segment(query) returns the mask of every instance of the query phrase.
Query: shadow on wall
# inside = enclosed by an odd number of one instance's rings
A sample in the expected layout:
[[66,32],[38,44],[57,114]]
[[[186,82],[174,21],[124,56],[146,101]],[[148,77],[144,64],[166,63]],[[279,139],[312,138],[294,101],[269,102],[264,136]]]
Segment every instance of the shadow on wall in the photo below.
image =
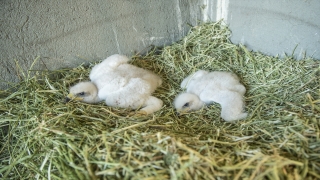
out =
[[[37,56],[42,57],[34,67],[36,69],[58,69],[64,67],[73,67],[80,64],[85,61],[89,62],[103,59],[109,55],[116,53],[130,55],[135,51],[139,51],[147,47],[152,44],[158,46],[166,45],[176,41],[183,37],[189,28],[187,24],[190,24],[189,18],[190,14],[196,14],[188,11],[198,11],[190,7],[188,3],[176,1],[170,2],[166,2],[138,0],[133,2],[129,1],[97,1],[93,2],[81,0],[72,2],[68,1],[62,2],[58,2],[46,0],[40,2],[33,0],[27,2],[20,0],[15,2],[1,1],[1,27],[2,31],[1,52],[1,78],[5,81],[13,82],[18,80],[16,61],[25,72],[29,68]],[[0,88],[6,84],[1,81]]]
[[73,1],[54,1],[46,0],[40,1],[32,0],[28,1],[19,0],[15,1],[0,1],[0,35],[1,39],[0,44],[1,51],[0,68],[0,88],[8,87],[6,82],[15,82],[19,80],[17,63],[23,71],[27,71],[37,56],[41,57],[33,69],[47,69],[51,70],[66,67],[73,67],[85,62],[90,62],[103,59],[111,54],[118,53],[130,55],[135,51],[140,51],[151,45],[160,46],[168,45],[182,38],[189,30],[189,24],[196,25],[200,21],[213,21],[224,19],[232,31],[231,41],[236,44],[240,43],[255,51],[259,51],[272,56],[294,53],[297,59],[310,56],[320,60],[320,20],[320,2],[316,0],[303,1],[299,0],[285,1],[271,0],[267,1],[261,0],[247,0],[243,1],[231,0],[223,0],[211,1],[207,0],[185,1],[178,0],[170,1],[142,0],[130,1],[126,0],[88,1],[83,0]]

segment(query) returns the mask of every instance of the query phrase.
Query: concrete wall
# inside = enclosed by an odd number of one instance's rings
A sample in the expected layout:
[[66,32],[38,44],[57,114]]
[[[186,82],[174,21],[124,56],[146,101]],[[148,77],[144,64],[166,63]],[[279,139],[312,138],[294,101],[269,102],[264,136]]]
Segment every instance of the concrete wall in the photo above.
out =
[[[151,45],[161,46],[173,43],[185,36],[189,28],[188,24],[196,25],[197,20],[201,18],[199,1],[192,0],[188,1],[170,0],[161,1],[155,0],[96,0],[92,1],[84,0],[58,0],[54,1],[50,0],[18,0],[14,1],[6,0],[0,0],[0,27],[1,31],[0,40],[1,55],[0,64],[0,76],[3,81],[17,81],[15,59],[25,70],[30,67],[32,63],[37,56],[41,57],[33,69],[47,69],[51,70],[66,67],[73,67],[87,61],[101,60],[112,54],[117,53],[132,55],[134,51],[142,51],[147,47]],[[1,82],[0,86],[5,86],[5,83]]]
[[28,69],[36,57],[40,55],[40,59],[33,69],[47,69],[51,70],[66,67],[73,67],[84,62],[100,60],[112,54],[117,53],[132,55],[134,51],[143,51],[150,45],[162,46],[170,44],[184,37],[189,29],[188,24],[196,25],[198,21],[215,21],[223,18],[233,31],[232,42],[241,43],[252,49],[273,55],[286,53],[290,54],[298,43],[296,54],[299,59],[305,51],[307,55],[320,59],[319,20],[320,1],[316,0],[204,0],[98,0],[91,1],[81,0],[39,0],[0,0],[0,88],[7,88],[5,81],[13,82],[18,80],[15,61],[17,61],[24,70]]
[[230,0],[226,11],[228,22],[233,33],[231,40],[235,43],[241,43],[254,50],[262,52],[266,54],[276,56],[278,53],[281,57],[285,54],[290,55],[294,52],[295,58],[300,59],[305,56],[320,59],[320,0],[237,0]]

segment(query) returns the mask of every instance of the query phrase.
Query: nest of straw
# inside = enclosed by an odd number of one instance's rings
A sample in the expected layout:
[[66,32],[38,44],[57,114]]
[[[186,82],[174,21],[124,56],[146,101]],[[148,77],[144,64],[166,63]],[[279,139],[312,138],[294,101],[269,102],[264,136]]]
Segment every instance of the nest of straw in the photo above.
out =
[[[65,69],[54,71],[33,71],[35,75],[30,75],[30,71],[24,74],[24,79],[7,90],[1,91],[0,102],[0,137],[0,178],[9,179],[173,179],[320,179],[320,70],[320,61],[312,59],[296,60],[289,55],[283,58],[266,56],[260,53],[250,51],[243,46],[232,44],[229,39],[231,34],[227,27],[218,22],[204,24],[192,28],[186,37],[173,45],[161,48],[155,48],[145,55],[136,55],[132,57],[132,64],[148,69],[160,75],[165,83],[153,94],[164,101],[163,109],[151,115],[138,117],[128,115],[132,110],[108,107],[102,103],[93,105],[77,102],[65,103],[64,99],[70,86],[80,81],[86,80],[93,64],[87,66],[81,65],[73,69]],[[199,69],[232,71],[237,74],[247,89],[245,96],[246,110],[250,115],[247,119],[233,123],[224,122],[220,117],[220,108],[218,104],[214,104],[199,111],[177,116],[172,105],[173,98],[182,90],[179,85],[183,78]]]

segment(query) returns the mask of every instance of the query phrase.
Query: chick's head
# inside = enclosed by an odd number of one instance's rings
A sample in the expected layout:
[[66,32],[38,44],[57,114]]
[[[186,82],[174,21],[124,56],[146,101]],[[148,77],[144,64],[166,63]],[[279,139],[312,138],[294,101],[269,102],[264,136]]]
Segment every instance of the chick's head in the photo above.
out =
[[66,100],[67,102],[71,100],[81,101],[83,102],[90,103],[94,103],[98,102],[98,90],[96,86],[96,85],[91,82],[81,82],[71,87],[68,95],[66,98]]
[[174,101],[174,105],[178,113],[182,113],[192,111],[198,110],[202,108],[205,104],[205,103],[201,101],[197,95],[190,93],[182,93],[177,96]]

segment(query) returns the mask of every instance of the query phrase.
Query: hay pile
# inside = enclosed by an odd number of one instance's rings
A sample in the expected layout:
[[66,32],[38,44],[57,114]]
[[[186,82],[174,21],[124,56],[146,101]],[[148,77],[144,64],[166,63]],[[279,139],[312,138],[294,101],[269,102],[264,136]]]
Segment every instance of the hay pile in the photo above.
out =
[[[9,179],[173,179],[320,179],[320,65],[320,61],[309,59],[298,61],[289,56],[284,58],[272,57],[249,51],[244,47],[232,44],[229,40],[230,31],[219,22],[202,25],[192,28],[188,35],[179,42],[161,49],[154,49],[144,56],[135,55],[132,64],[154,71],[164,79],[164,85],[154,94],[164,101],[164,107],[153,115],[138,117],[128,115],[130,110],[108,107],[103,104],[92,105],[76,102],[64,104],[64,98],[67,94],[69,86],[87,79],[91,67],[80,66],[73,69],[65,69],[51,72],[45,71],[36,71],[34,76],[25,75],[25,79],[6,91],[1,91],[0,108],[1,119],[0,124],[0,178]],[[237,74],[247,89],[246,101],[249,117],[245,120],[234,123],[226,123],[219,117],[220,109],[219,105],[215,104],[196,112],[177,116],[172,106],[172,100],[181,90],[179,85],[183,78],[198,69],[231,71]]]

